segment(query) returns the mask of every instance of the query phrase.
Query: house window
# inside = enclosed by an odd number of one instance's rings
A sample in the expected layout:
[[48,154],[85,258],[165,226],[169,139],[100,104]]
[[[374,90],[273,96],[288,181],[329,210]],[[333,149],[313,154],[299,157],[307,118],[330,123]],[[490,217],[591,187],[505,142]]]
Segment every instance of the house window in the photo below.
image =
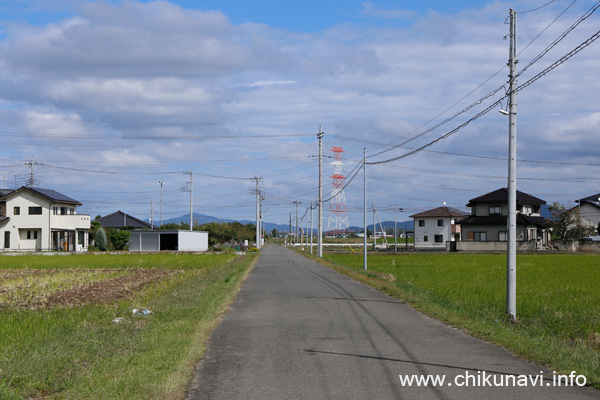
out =
[[81,231],[78,231],[78,244],[82,246],[86,245],[85,244],[85,232]]
[[75,215],[75,211],[74,208],[69,208],[69,214],[71,215]]
[[17,215],[21,215],[21,207],[15,207],[13,211],[13,214]]
[[503,231],[499,232],[499,241],[507,241],[507,232]]
[[443,243],[443,235],[435,235],[435,242],[438,243]]
[[526,215],[530,215],[532,212],[533,211],[531,206],[527,205],[524,205],[522,208],[522,213]]
[[485,232],[473,232],[473,240],[476,241],[487,241],[487,233]]
[[444,226],[444,220],[442,219],[438,219],[437,222],[437,226]]
[[67,215],[67,207],[61,207],[60,215]]
[[492,215],[500,215],[502,211],[502,207],[500,206],[490,206],[489,209],[489,214]]
[[29,215],[42,215],[42,207],[29,207]]
[[424,227],[425,225],[425,220],[420,220],[418,221],[419,227]]
[[426,234],[424,237],[424,242],[427,242],[428,241],[428,237]]
[[4,247],[5,249],[9,249],[10,247],[10,231],[5,231],[4,238]]
[[59,215],[59,207],[53,207],[53,215]]

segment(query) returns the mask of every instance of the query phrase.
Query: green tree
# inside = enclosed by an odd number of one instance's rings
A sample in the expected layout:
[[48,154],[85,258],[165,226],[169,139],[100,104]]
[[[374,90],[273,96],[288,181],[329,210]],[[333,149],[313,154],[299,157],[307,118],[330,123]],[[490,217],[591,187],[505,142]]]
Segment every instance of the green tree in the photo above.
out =
[[550,225],[553,230],[553,235],[560,240],[580,240],[585,237],[590,236],[594,234],[595,228],[581,218],[579,207],[570,208],[560,203],[556,202],[549,207],[550,214],[551,212]]
[[97,246],[100,251],[106,251],[107,249],[107,237],[105,232],[103,228],[101,227],[97,230],[94,241],[96,248]]
[[127,250],[129,240],[131,236],[131,232],[127,230],[110,229],[109,232],[108,239],[111,245],[112,249],[117,250]]

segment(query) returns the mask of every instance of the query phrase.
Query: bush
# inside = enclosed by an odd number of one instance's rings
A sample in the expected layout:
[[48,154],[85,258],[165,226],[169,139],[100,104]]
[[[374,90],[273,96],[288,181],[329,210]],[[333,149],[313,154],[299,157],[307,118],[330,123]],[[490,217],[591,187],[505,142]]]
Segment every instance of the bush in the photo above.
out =
[[128,247],[128,243],[131,236],[131,232],[127,230],[110,229],[109,232],[108,238],[111,244],[113,250],[126,250]]
[[260,252],[260,250],[255,247],[251,247],[253,248],[250,248],[246,251],[251,252]]
[[101,227],[100,227],[97,232],[95,236],[94,243],[97,248],[101,251],[106,251],[107,249],[107,237],[105,232],[103,228]]

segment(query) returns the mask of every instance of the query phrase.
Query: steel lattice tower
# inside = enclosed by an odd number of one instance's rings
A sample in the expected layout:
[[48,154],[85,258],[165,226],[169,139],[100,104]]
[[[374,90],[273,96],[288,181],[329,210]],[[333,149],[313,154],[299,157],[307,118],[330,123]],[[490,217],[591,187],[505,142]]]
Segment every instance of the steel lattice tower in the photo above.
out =
[[346,178],[343,174],[343,168],[344,164],[342,161],[344,150],[340,147],[332,146],[331,151],[336,159],[331,163],[333,171],[332,180],[332,198],[330,202],[330,207],[327,231],[329,235],[339,236],[346,233],[346,232],[349,227],[347,211],[344,188],[344,184]]

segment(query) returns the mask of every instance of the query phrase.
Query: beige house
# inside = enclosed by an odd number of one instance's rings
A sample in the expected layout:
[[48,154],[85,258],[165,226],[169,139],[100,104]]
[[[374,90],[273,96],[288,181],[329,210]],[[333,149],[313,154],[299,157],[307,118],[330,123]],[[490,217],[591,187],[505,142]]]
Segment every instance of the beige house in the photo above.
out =
[[468,214],[453,208],[443,206],[409,216],[414,219],[414,227],[415,249],[437,248],[446,249],[446,242],[460,241],[461,237],[461,226],[457,224],[457,221],[468,216]]
[[87,251],[89,238],[90,216],[77,213],[77,208],[81,203],[54,190],[31,187],[22,187],[16,190],[0,190],[0,251]]

